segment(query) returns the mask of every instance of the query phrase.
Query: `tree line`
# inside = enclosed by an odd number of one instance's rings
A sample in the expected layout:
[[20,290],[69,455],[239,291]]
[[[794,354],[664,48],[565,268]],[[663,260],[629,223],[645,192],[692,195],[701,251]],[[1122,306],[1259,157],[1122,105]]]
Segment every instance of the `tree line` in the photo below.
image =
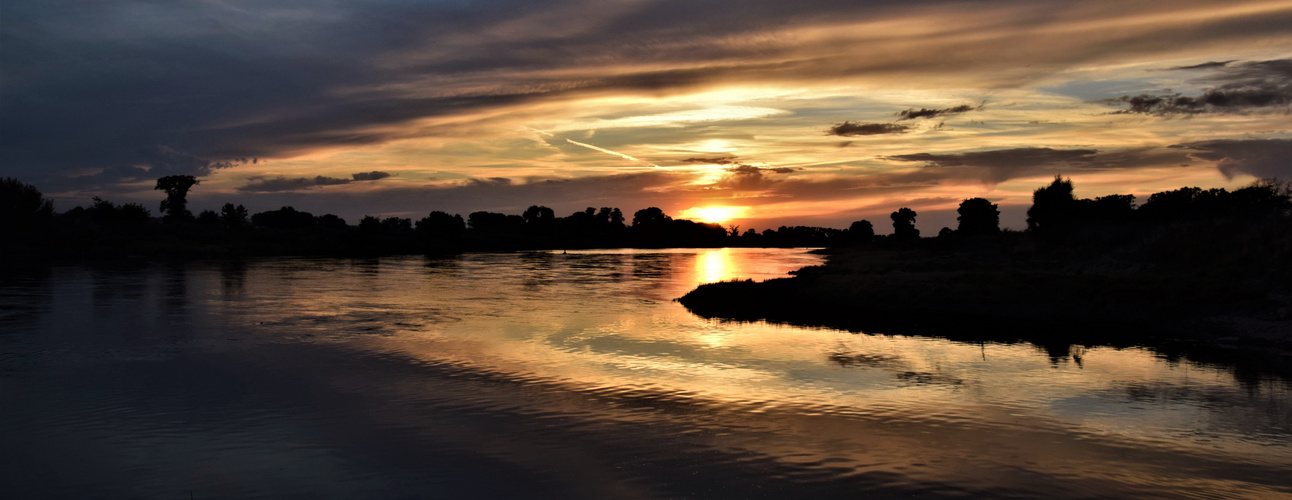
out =
[[[968,198],[959,205],[956,230],[944,226],[935,238],[923,238],[915,225],[918,214],[905,206],[891,213],[892,235],[877,235],[870,220],[858,220],[845,229],[790,225],[760,231],[673,218],[656,206],[635,211],[630,219],[617,207],[590,207],[559,218],[550,207],[533,205],[519,215],[480,211],[463,216],[435,210],[420,219],[366,216],[353,225],[335,214],[316,215],[287,206],[250,215],[244,206],[225,203],[219,211],[203,210],[195,215],[188,209],[187,194],[200,181],[192,176],[177,175],[158,178],[155,188],[165,194],[159,205],[160,217],[154,217],[147,207],[137,203],[118,204],[96,197],[89,204],[58,213],[37,188],[11,178],[0,179],[0,222],[8,248],[51,248],[75,253],[79,251],[102,252],[107,247],[136,250],[254,253],[401,253],[491,250],[640,247],[709,247],[732,246],[773,247],[871,245],[907,247],[926,240],[953,246],[985,241],[1001,235],[999,206],[984,198]],[[1287,216],[1291,208],[1289,184],[1268,178],[1233,191],[1189,187],[1152,194],[1138,207],[1134,195],[1112,195],[1088,199],[1075,198],[1071,181],[1058,176],[1051,183],[1036,190],[1028,214],[1026,235],[1044,247],[1124,240],[1155,227],[1193,220],[1251,220],[1269,216]]]

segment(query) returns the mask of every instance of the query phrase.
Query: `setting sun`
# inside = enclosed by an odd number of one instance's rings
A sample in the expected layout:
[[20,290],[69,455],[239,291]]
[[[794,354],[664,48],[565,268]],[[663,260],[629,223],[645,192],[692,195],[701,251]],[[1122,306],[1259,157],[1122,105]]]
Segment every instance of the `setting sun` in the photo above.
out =
[[681,218],[696,220],[700,222],[711,223],[722,223],[733,219],[745,217],[749,211],[749,207],[740,207],[715,206],[711,207],[692,207],[685,210],[680,214]]

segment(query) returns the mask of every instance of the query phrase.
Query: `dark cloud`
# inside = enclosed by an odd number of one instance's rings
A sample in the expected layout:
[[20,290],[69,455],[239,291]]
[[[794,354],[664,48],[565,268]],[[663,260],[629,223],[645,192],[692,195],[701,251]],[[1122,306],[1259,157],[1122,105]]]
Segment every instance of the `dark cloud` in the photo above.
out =
[[920,118],[929,118],[964,113],[981,108],[972,106],[966,104],[948,108],[937,108],[933,109],[925,108],[904,110],[898,113],[898,121]]
[[1236,60],[1228,60],[1226,61],[1213,61],[1192,65],[1167,68],[1167,70],[1186,70],[1209,69],[1224,67]]
[[242,192],[280,192],[304,190],[320,186],[326,186],[348,184],[355,182],[373,181],[392,176],[388,172],[372,171],[370,172],[351,173],[351,179],[339,178],[324,176],[287,178],[283,176],[269,178],[257,177],[249,177],[249,183],[238,188]]
[[738,162],[738,156],[725,156],[723,157],[713,157],[705,158],[701,157],[689,158],[682,160],[684,163],[699,164],[703,164],[724,165],[733,164]]
[[370,181],[382,179],[390,176],[393,174],[381,171],[372,171],[370,172],[360,172],[351,174],[354,181]]
[[278,192],[302,190],[320,186],[338,185],[351,183],[352,179],[336,178],[323,176],[292,178],[279,176],[271,178],[251,177],[249,183],[238,188],[240,191],[255,192]]
[[1255,139],[1251,140],[1219,140],[1195,142],[1171,146],[1188,151],[1191,156],[1201,160],[1217,162],[1217,168],[1225,177],[1231,179],[1238,174],[1247,174],[1260,178],[1277,177],[1286,179],[1292,177],[1292,139]]
[[888,134],[896,134],[905,133],[910,127],[898,124],[882,123],[861,123],[846,121],[832,126],[827,132],[828,135],[844,136],[858,136]]
[[1050,171],[1055,169],[1087,168],[1101,166],[1096,161],[1097,150],[1089,149],[1060,150],[1049,148],[1016,148],[999,150],[948,154],[936,154],[924,153],[888,156],[886,159],[904,162],[925,162],[924,170],[953,169],[961,172],[947,173],[945,177],[972,178],[988,183],[998,183],[1006,180]]
[[729,174],[717,183],[718,187],[737,190],[761,190],[769,188],[773,184],[780,180],[771,179],[767,174],[782,174],[795,172],[793,168],[785,167],[762,167],[745,164],[739,164],[724,169]]
[[956,167],[960,166],[979,167],[1019,167],[1033,165],[1088,163],[1093,161],[1097,150],[1089,149],[1058,150],[1050,148],[1016,148],[1010,149],[952,154],[936,154],[924,153],[888,156],[887,159],[912,162],[924,162],[931,167]]
[[1292,58],[1244,63],[1235,65],[1219,64],[1220,71],[1215,75],[1199,80],[1215,84],[1196,96],[1188,96],[1178,93],[1146,94],[1119,97],[1105,102],[1128,107],[1116,113],[1150,114],[1155,115],[1185,115],[1205,113],[1240,113],[1267,108],[1285,108],[1292,104]]
[[482,179],[478,178],[473,178],[466,181],[466,186],[471,187],[507,187],[512,185],[513,182],[510,178],[496,177]]

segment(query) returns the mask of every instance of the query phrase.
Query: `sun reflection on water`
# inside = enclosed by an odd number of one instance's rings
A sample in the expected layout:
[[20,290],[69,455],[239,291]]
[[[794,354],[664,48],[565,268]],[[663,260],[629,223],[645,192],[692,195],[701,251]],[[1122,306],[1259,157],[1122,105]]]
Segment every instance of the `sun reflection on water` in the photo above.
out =
[[696,259],[696,273],[700,283],[710,283],[734,279],[738,277],[732,275],[735,268],[730,249],[722,248],[723,249],[710,250],[698,255]]
[[[35,310],[28,350],[83,349],[55,366],[93,358],[87,374],[108,362],[114,376],[94,386],[95,377],[50,377],[34,371],[28,380],[40,389],[0,396],[50,395],[52,403],[4,406],[33,409],[0,413],[11,436],[33,435],[28,450],[72,431],[76,442],[92,441],[115,422],[100,407],[141,407],[166,418],[179,412],[169,401],[196,401],[194,408],[228,407],[225,376],[212,380],[206,366],[239,373],[236,383],[267,388],[242,420],[224,417],[247,433],[219,436],[219,450],[197,458],[227,455],[226,440],[250,453],[279,449],[283,420],[350,430],[381,422],[391,438],[421,446],[475,447],[525,466],[587,478],[582,463],[558,458],[611,450],[624,456],[665,456],[652,464],[697,462],[759,464],[743,477],[767,477],[766,467],[785,467],[813,480],[851,481],[857,471],[879,472],[886,483],[920,492],[924,484],[954,484],[975,492],[1054,497],[1226,496],[1273,497],[1292,493],[1285,478],[1292,460],[1288,384],[1281,379],[1238,379],[1231,369],[1165,358],[1146,348],[1089,347],[1054,351],[1024,343],[962,343],[943,339],[703,319],[671,300],[704,281],[782,278],[790,270],[821,263],[821,256],[788,249],[626,249],[516,254],[466,254],[443,259],[391,257],[378,260],[270,259],[240,264],[147,267],[134,277],[75,267],[50,280],[49,291],[0,294],[0,305]],[[184,440],[158,452],[157,440],[132,417],[115,424],[137,444],[130,456],[154,456],[171,463],[192,463],[193,445]],[[169,339],[174,327],[142,319],[184,314],[186,343],[140,344],[138,338]],[[317,395],[336,393],[336,405],[362,404],[358,414],[320,405]],[[194,363],[203,370],[171,369],[161,378],[148,365]],[[176,421],[152,432],[206,434]],[[140,290],[130,295],[95,290],[98,282]],[[73,333],[82,331],[84,346],[55,344]],[[169,474],[152,482],[151,490],[174,489]],[[625,481],[648,481],[641,471],[625,469]],[[115,314],[73,314],[86,304]],[[209,397],[188,389],[216,383]],[[379,473],[404,466],[378,463]],[[503,445],[525,443],[514,452]]]

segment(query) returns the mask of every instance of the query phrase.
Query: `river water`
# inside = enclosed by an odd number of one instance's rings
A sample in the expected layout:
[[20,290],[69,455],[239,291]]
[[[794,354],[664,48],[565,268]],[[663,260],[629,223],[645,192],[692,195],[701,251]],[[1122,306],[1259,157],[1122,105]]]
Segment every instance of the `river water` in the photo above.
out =
[[701,283],[737,278],[768,279],[820,261],[820,257],[795,249],[681,249],[473,254],[441,258],[395,257],[375,259],[275,258],[240,261],[150,262],[53,266],[6,271],[0,287],[0,495],[9,498],[256,498],[543,497],[588,498],[869,496],[873,497],[1276,497],[1292,495],[1292,386],[1284,379],[1161,356],[1148,349],[1072,348],[1066,355],[1027,344],[976,343],[767,324],[710,321],[691,314],[673,300]]

